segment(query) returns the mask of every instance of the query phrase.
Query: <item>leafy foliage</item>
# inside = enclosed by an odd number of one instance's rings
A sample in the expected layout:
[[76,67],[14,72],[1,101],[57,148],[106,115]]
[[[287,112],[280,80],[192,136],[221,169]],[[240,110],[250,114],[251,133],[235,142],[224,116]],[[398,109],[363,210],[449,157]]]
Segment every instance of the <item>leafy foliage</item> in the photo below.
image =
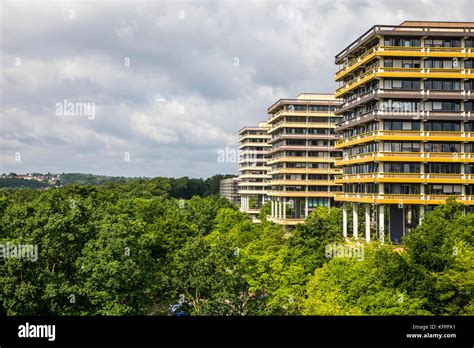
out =
[[0,258],[0,314],[13,315],[119,315],[168,314],[169,305],[182,303],[190,315],[474,315],[473,293],[474,281],[472,237],[474,226],[474,214],[465,213],[465,207],[452,201],[438,207],[424,219],[423,223],[404,239],[405,247],[403,251],[375,242],[365,246],[363,258],[328,258],[327,247],[335,244],[348,248],[356,246],[342,240],[340,209],[319,207],[312,212],[305,223],[290,229],[266,221],[270,208],[268,203],[261,208],[261,224],[255,224],[231,202],[217,197],[186,196],[188,192],[200,191],[188,180],[157,178],[151,180],[140,179],[123,182],[109,182],[100,186],[73,185],[41,191],[29,189],[9,190],[0,193],[0,244],[22,245],[29,244],[38,246],[37,260],[9,257]]

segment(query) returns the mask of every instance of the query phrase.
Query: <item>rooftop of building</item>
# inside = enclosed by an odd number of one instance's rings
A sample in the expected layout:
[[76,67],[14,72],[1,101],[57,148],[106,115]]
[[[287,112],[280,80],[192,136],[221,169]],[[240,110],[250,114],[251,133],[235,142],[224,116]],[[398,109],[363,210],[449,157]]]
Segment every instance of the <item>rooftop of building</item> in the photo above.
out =
[[474,22],[437,21],[405,21],[397,25],[374,25],[335,56],[336,64],[341,64],[347,56],[355,50],[362,44],[373,38],[376,35],[395,35],[400,36],[405,35],[410,36],[451,36],[458,35],[474,37]]
[[300,93],[296,98],[292,99],[280,99],[273,104],[267,109],[268,113],[272,113],[275,109],[283,105],[337,105],[342,104],[340,100],[336,99],[334,93]]
[[269,127],[268,123],[263,121],[264,122],[259,122],[257,126],[246,126],[242,127],[239,131],[239,134],[241,134],[245,132],[245,131],[256,130],[265,130],[269,128]]

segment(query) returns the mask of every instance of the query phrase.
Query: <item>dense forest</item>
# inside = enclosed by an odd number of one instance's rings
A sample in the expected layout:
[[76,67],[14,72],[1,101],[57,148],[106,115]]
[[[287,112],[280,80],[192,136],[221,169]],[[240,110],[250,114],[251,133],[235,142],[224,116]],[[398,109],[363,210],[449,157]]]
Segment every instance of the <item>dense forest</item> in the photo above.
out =
[[[268,204],[261,211],[263,224],[255,224],[233,204],[218,196],[191,197],[168,179],[157,179],[126,182],[112,182],[99,186],[72,185],[44,190],[22,189],[0,191],[0,245],[38,245],[38,259],[7,257],[0,258],[0,315],[351,315],[474,315],[473,291],[474,283],[473,248],[474,214],[465,214],[462,204],[451,201],[438,207],[424,219],[423,223],[405,238],[403,248],[375,242],[358,245],[353,241],[343,242],[341,227],[342,214],[339,209],[317,208],[304,223],[289,230],[268,222],[264,218],[269,212]],[[341,256],[328,254],[328,245],[364,250],[355,257],[348,252]]]
[[[45,181],[29,180],[18,177],[16,173],[11,173],[5,178],[0,178],[0,188],[16,189],[19,188],[32,188],[43,189],[53,187],[75,185],[90,185],[95,186],[102,185],[127,184],[132,186],[147,185],[153,185],[153,181],[159,180],[165,188],[169,188],[168,193],[169,197],[188,199],[196,195],[206,197],[218,194],[221,180],[232,177],[234,175],[215,175],[206,179],[185,177],[177,178],[166,178],[162,177],[156,178],[142,178],[116,177],[90,174],[76,173],[66,173],[60,174],[60,181]],[[40,175],[39,173],[34,173]]]

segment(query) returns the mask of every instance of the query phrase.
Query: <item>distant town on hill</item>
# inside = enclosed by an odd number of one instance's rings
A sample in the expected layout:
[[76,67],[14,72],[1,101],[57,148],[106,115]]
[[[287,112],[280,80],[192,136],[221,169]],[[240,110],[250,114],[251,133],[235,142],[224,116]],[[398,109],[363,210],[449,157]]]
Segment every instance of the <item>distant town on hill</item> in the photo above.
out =
[[184,177],[176,178],[160,178],[111,176],[77,173],[66,173],[58,174],[49,172],[45,174],[41,173],[28,173],[24,174],[10,173],[2,173],[0,177],[0,189],[15,189],[22,188],[45,189],[56,187],[66,186],[75,184],[80,185],[90,185],[94,186],[105,185],[111,185],[119,183],[124,184],[128,183],[132,185],[154,180],[167,181],[169,189],[169,196],[179,198],[187,199],[197,195],[202,197],[206,197],[219,194],[220,180],[233,177],[235,175],[225,174],[218,174],[205,179]]

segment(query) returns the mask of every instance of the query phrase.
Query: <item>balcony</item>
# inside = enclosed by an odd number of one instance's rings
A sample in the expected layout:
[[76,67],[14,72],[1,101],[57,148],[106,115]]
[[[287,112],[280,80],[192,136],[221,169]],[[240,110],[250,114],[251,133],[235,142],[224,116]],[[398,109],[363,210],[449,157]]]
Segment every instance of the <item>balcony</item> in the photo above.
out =
[[263,187],[260,189],[239,189],[238,191],[239,195],[250,195],[263,194],[267,194],[267,187]]
[[400,131],[378,130],[375,131],[364,133],[336,141],[335,148],[337,149],[341,149],[358,144],[368,142],[380,140],[414,141],[445,141],[474,142],[474,132],[461,132],[421,131]]
[[241,142],[248,139],[250,140],[255,139],[268,139],[270,136],[267,134],[259,135],[251,134],[247,134],[240,137],[239,138],[239,142]]
[[283,186],[287,185],[292,186],[329,186],[336,185],[336,182],[333,180],[308,180],[304,179],[296,180],[287,180],[281,179],[283,180],[271,180],[271,181],[270,185],[274,185]]
[[[239,171],[260,171],[267,170],[265,171],[271,170],[271,167],[267,166],[246,165],[245,165],[239,167]],[[249,162],[249,164],[253,164],[253,162]]]
[[394,46],[375,46],[359,56],[348,62],[348,64],[335,73],[335,80],[339,81],[349,73],[355,70],[376,57],[384,57],[388,56],[393,57],[413,57],[436,58],[457,58],[461,59],[466,58],[474,58],[474,48],[465,47],[416,47]]
[[474,78],[474,69],[459,69],[415,68],[399,68],[377,67],[371,69],[351,80],[337,89],[335,94],[337,98],[374,78],[379,77],[406,78],[436,78],[441,79],[446,78],[465,79]]
[[355,202],[377,204],[415,204],[419,205],[438,204],[443,204],[449,197],[456,197],[457,201],[461,202],[468,205],[474,205],[474,196],[466,195],[461,196],[449,195],[438,195],[416,194],[388,194],[366,193],[353,193],[335,192],[335,200],[343,202]]
[[267,221],[282,225],[295,225],[299,224],[304,223],[305,219],[303,218],[299,219],[293,218],[288,218],[282,219],[274,217],[268,216],[267,217]]
[[271,145],[265,142],[244,142],[239,144],[239,149],[242,149],[246,147],[267,147],[271,146]]
[[336,180],[337,184],[350,183],[421,183],[425,184],[432,183],[459,184],[474,184],[474,175],[470,174],[447,174],[425,173],[366,173],[362,174],[345,174]]
[[336,160],[335,159],[330,157],[302,156],[284,156],[280,157],[274,158],[268,160],[266,164],[271,164],[285,162],[302,162],[309,163],[307,162],[316,163],[332,163]]
[[314,192],[310,191],[277,191],[269,190],[267,193],[268,196],[289,197],[327,197],[331,198],[334,197],[334,192],[330,191],[319,192],[315,191]]
[[465,101],[474,99],[474,91],[448,90],[414,90],[380,89],[374,89],[363,93],[345,103],[339,108],[336,110],[336,114],[340,115],[349,110],[357,106],[367,103],[376,99],[384,98],[401,99],[421,99],[454,100],[465,100]]
[[312,128],[333,129],[336,127],[335,123],[325,122],[294,122],[280,121],[272,126],[268,131],[269,134],[272,133],[277,130],[283,128]]
[[268,151],[268,154],[271,154],[282,151],[318,151],[322,152],[335,151],[335,150],[334,146],[318,146],[298,145],[300,146],[294,145],[284,145],[275,148],[275,147]]
[[269,143],[273,143],[284,139],[293,139],[314,140],[337,140],[342,138],[342,136],[338,134],[293,134],[283,133],[285,134],[274,135],[269,141]]
[[469,121],[474,120],[474,113],[469,111],[443,111],[439,110],[435,111],[400,111],[395,109],[391,110],[385,110],[373,110],[356,116],[340,123],[336,127],[336,131],[340,132],[346,129],[375,120],[389,119],[396,120],[441,120],[464,121]]
[[[331,111],[323,111],[301,110],[285,110],[283,109],[278,111],[273,114],[270,114],[267,120],[267,123],[273,123],[275,122],[282,117],[287,116],[294,116],[307,117],[311,116],[318,117],[333,117],[335,112]],[[341,104],[338,100],[337,105]]]
[[381,151],[379,152],[371,152],[363,154],[358,154],[344,157],[336,160],[335,165],[338,166],[348,165],[356,163],[361,163],[378,161],[385,162],[444,162],[467,163],[474,163],[474,153],[456,152],[452,153],[438,152],[387,152]]
[[331,174],[338,175],[342,174],[342,169],[334,168],[327,168],[323,169],[319,168],[276,168],[278,169],[269,170],[268,173],[269,175],[278,174]]

